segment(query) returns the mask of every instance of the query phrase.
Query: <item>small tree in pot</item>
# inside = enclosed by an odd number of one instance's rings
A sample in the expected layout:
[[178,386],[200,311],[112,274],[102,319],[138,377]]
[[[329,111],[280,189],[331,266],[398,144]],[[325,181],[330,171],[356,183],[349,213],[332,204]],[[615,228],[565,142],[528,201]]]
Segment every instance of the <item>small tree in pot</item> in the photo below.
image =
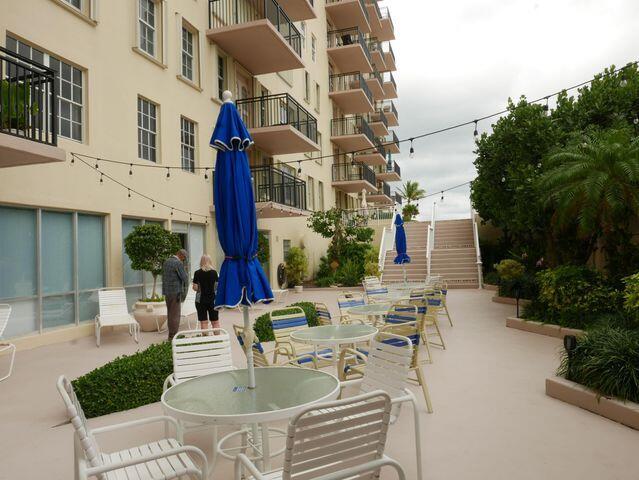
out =
[[298,247],[291,247],[286,258],[286,273],[289,284],[292,284],[298,292],[302,290],[302,283],[308,269],[308,261],[304,250]]
[[160,299],[156,292],[157,278],[162,272],[163,263],[168,257],[176,252],[181,246],[178,236],[166,230],[161,226],[156,224],[144,224],[146,225],[136,226],[132,232],[125,239],[125,251],[131,261],[131,267],[135,270],[141,270],[150,272],[153,277],[153,283],[152,294],[150,300],[155,301]]

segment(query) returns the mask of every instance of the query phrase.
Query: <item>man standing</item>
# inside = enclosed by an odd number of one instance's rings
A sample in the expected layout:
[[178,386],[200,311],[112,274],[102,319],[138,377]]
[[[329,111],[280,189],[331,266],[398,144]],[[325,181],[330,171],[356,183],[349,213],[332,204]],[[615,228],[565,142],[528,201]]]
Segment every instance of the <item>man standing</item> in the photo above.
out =
[[170,342],[178,332],[181,314],[181,303],[185,300],[189,279],[183,263],[187,258],[188,254],[186,250],[180,249],[177,253],[166,260],[163,265],[162,292],[165,298],[167,309],[168,339]]

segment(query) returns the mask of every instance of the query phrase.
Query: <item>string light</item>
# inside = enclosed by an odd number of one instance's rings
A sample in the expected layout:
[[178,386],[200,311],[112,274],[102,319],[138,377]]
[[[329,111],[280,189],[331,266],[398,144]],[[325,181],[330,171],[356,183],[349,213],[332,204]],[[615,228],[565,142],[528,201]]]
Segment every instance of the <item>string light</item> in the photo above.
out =
[[128,197],[130,200],[131,196],[131,191],[132,190],[128,189]]
[[103,175],[101,172],[99,181],[101,185],[104,183],[103,179]]
[[74,165],[75,163],[75,157],[72,153],[71,158],[71,165]]
[[153,201],[152,205],[152,209],[155,209],[155,202]]
[[133,169],[132,171],[133,165],[131,162],[130,166],[129,175],[132,176],[133,174]]
[[550,111],[549,110],[549,96],[545,97],[546,102],[544,106],[543,104],[543,110],[546,112]]
[[478,128],[478,120],[474,120],[474,130],[473,134],[476,139],[479,135]]
[[409,154],[409,158],[413,159],[415,156],[414,146],[413,143],[414,139],[412,137],[410,140],[410,147]]
[[440,201],[443,202],[444,200],[444,193],[442,189],[441,193],[441,197]]
[[205,169],[204,177],[205,181],[208,181],[208,168]]
[[297,172],[299,176],[302,173],[301,162],[302,161],[298,161],[298,168]]
[[173,216],[174,212],[174,209],[172,208],[171,207],[170,216]]
[[167,180],[170,179],[170,170],[167,166],[167,171],[166,176]]
[[96,160],[95,167],[93,167],[97,170],[99,169],[99,165],[98,163],[99,159],[97,157]]
[[189,213],[189,221],[192,222],[192,215],[193,214]]

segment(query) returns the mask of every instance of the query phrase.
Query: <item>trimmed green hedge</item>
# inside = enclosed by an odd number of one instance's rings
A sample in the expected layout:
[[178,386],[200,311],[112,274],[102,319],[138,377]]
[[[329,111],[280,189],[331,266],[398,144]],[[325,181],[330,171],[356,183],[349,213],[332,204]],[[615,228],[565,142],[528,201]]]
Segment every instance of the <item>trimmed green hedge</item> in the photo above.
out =
[[151,345],[146,349],[129,356],[122,356],[76,379],[72,383],[86,416],[90,418],[135,408],[159,401],[161,397],[164,379],[173,372],[171,345],[169,342]]
[[[254,328],[255,333],[261,342],[271,341],[275,340],[268,312],[255,319]],[[281,313],[292,313],[290,307],[299,307],[303,309],[305,313],[309,326],[318,326],[318,319],[313,302],[298,302],[278,310],[274,310],[274,312]]]
[[586,386],[596,391],[600,394],[639,403],[639,331],[605,327],[595,329],[582,336],[577,337],[577,347],[568,357],[568,352],[564,352],[558,374],[570,380]]

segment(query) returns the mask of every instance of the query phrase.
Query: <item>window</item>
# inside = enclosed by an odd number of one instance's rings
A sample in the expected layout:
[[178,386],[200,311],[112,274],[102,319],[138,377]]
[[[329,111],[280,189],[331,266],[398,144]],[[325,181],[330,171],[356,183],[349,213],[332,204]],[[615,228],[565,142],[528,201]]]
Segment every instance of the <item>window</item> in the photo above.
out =
[[183,25],[182,30],[182,76],[194,82],[194,34],[185,27]]
[[320,94],[321,96],[320,86],[316,81],[315,83],[315,109],[319,114],[320,110]]
[[70,5],[79,10],[82,10],[82,0],[64,0],[65,2],[66,3]]
[[315,35],[312,35],[311,42],[311,57],[313,62],[317,61],[316,60],[316,43],[317,43]]
[[156,30],[157,19],[156,4],[153,0],[139,0],[139,47],[141,50],[154,57],[156,56],[156,43],[157,39]]
[[218,55],[217,59],[217,63],[218,93],[218,98],[221,100],[223,97],[223,93],[226,88],[227,82],[226,59],[225,57]]
[[323,163],[322,154],[322,134],[319,132],[317,132],[317,143],[320,148],[319,152],[315,152],[315,158],[316,158],[315,162],[320,165],[324,164]]
[[157,106],[153,103],[141,97],[138,97],[138,158],[148,160],[153,162],[157,162]]
[[325,210],[324,199],[324,185],[322,181],[318,181],[318,207],[320,211],[324,211]]
[[195,142],[196,136],[195,132],[197,124],[181,116],[181,159],[182,169],[193,173],[195,170]]
[[301,39],[301,43],[302,51],[306,51],[306,42],[307,26],[305,21],[302,21],[300,27]]
[[83,138],[83,71],[55,57],[7,35],[6,40],[7,49],[51,68],[56,72],[55,90],[58,96],[57,110],[58,114],[58,135],[68,138],[81,142]]
[[314,211],[315,209],[315,182],[313,177],[308,176],[307,181],[307,210]]
[[283,239],[283,258],[285,262],[288,256],[291,246],[291,240],[289,239]]
[[305,86],[304,99],[308,102],[310,102],[310,77],[309,73],[305,71],[304,73],[305,77]]
[[105,240],[104,217],[73,212],[50,211],[35,209],[0,207],[0,260],[3,267],[0,279],[0,302],[12,305],[12,318],[5,333],[9,337],[36,332],[43,328],[77,324],[81,321],[92,320],[97,313],[97,290],[105,286]]

